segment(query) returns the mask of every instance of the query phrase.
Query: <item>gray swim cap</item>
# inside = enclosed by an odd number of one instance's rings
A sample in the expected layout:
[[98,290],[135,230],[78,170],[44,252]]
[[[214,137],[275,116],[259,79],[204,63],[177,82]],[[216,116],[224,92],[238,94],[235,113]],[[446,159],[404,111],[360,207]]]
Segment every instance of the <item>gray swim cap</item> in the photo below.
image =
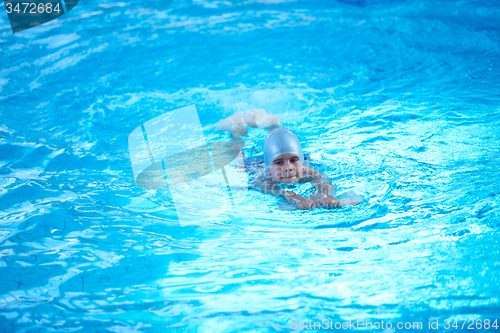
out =
[[294,133],[286,129],[282,128],[276,128],[269,133],[265,141],[264,146],[264,159],[266,170],[269,170],[269,167],[274,158],[281,155],[288,154],[295,154],[299,156],[302,161],[304,161],[303,153],[298,139]]

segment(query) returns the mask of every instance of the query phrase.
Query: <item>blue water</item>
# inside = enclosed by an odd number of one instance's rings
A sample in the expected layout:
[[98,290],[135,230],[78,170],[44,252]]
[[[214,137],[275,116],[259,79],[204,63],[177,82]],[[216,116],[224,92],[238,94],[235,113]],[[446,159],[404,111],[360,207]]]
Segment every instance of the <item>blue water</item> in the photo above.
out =
[[[81,1],[69,14],[48,23],[13,35],[3,8],[0,18],[0,332],[76,331],[81,332],[291,332],[293,322],[368,320],[381,322],[401,322],[423,322],[423,331],[444,331],[444,319],[500,320],[500,129],[500,4],[496,1],[398,1],[394,0],[294,1]],[[135,186],[128,151],[127,136],[139,125],[165,112],[195,103],[208,140],[230,140],[215,130],[214,123],[234,113],[259,108],[279,116],[286,127],[296,132],[307,154],[324,165],[339,192],[354,190],[366,199],[357,207],[303,211],[285,209],[279,199],[249,191],[247,200],[231,213],[222,216],[207,214],[204,225],[180,227],[172,201],[160,190],[145,190]],[[251,129],[245,152],[261,150],[266,131]],[[428,321],[439,321],[439,330],[428,329]],[[471,331],[460,327],[449,331]]]

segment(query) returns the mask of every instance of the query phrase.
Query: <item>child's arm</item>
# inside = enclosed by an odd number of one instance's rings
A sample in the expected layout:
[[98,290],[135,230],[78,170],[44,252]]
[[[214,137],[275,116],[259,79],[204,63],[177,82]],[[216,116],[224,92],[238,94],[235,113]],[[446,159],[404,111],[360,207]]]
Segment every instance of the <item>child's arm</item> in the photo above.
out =
[[261,192],[266,194],[270,194],[282,197],[290,203],[295,204],[297,208],[302,209],[307,209],[317,207],[314,201],[304,198],[293,192],[289,191],[283,191],[278,183],[274,182],[270,182],[269,180],[257,177],[253,182],[252,180],[251,186]]
[[328,207],[339,207],[356,205],[362,202],[362,198],[358,195],[352,192],[344,193],[339,196],[340,200],[330,194],[335,195],[334,186],[330,182],[329,178],[325,175],[318,171],[310,167],[306,167],[305,172],[312,177],[312,181],[316,183],[316,191],[311,197],[314,201],[317,207],[325,206]]
[[304,174],[307,175],[311,176],[313,184],[315,182],[316,192],[321,194],[322,196],[327,195],[334,193],[334,185],[332,185],[329,178],[324,174],[310,167],[305,167],[305,169]]
[[315,183],[316,191],[311,197],[314,201],[317,207],[337,207],[342,206],[341,202],[335,197],[330,194],[335,194],[334,187],[331,183],[328,177],[320,172],[310,167],[305,167],[304,173],[312,177],[312,182]]
[[305,209],[314,208],[318,205],[315,202],[309,199],[304,198],[293,192],[289,191],[283,191],[281,196],[286,199],[289,203],[293,203],[297,205],[295,206],[300,209]]

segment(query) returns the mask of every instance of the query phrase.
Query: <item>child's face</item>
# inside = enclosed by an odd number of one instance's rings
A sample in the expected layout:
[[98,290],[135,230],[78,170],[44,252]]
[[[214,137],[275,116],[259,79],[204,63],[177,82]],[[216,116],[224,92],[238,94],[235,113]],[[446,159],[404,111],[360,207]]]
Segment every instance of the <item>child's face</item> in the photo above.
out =
[[294,154],[286,154],[275,157],[269,167],[269,171],[274,181],[282,183],[293,183],[298,181],[303,176],[304,170],[304,166],[302,161],[298,155]]

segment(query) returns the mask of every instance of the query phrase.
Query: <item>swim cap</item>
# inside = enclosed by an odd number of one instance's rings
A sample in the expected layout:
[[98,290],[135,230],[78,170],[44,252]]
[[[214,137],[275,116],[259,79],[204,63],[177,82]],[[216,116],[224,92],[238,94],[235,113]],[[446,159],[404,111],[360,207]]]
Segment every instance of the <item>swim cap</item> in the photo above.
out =
[[281,155],[288,154],[295,154],[299,156],[302,161],[304,161],[303,153],[298,139],[294,133],[286,129],[282,128],[276,128],[269,133],[265,141],[264,146],[264,159],[266,170],[269,170],[269,167],[274,158]]

